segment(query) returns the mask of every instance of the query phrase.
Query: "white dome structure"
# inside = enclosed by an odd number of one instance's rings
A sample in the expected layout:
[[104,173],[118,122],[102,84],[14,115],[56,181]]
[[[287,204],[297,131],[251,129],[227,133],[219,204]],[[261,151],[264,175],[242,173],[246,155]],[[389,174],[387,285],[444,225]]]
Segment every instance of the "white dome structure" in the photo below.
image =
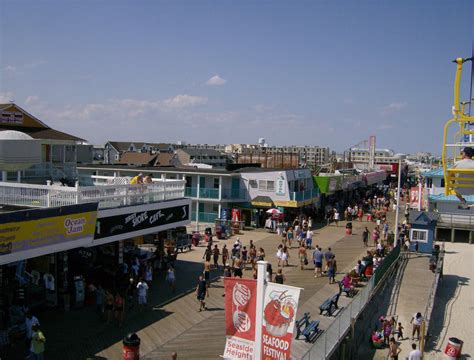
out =
[[27,169],[36,164],[41,162],[41,141],[34,139],[29,135],[19,131],[9,130],[0,131],[0,171],[18,171]]
[[33,138],[29,135],[19,131],[11,130],[3,130],[5,131],[0,131],[0,140],[33,140]]

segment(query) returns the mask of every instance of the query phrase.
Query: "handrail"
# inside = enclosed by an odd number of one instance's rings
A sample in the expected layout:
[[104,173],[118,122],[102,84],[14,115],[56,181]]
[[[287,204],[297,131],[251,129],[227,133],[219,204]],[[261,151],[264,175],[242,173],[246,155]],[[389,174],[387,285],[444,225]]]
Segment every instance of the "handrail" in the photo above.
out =
[[420,349],[424,349],[425,343],[425,339],[428,335],[429,331],[429,327],[431,319],[431,316],[434,306],[435,299],[440,277],[442,277],[442,271],[444,262],[445,248],[445,242],[443,241],[439,251],[438,260],[436,265],[435,274],[428,299],[427,305],[426,305],[423,317],[423,323],[420,342]]

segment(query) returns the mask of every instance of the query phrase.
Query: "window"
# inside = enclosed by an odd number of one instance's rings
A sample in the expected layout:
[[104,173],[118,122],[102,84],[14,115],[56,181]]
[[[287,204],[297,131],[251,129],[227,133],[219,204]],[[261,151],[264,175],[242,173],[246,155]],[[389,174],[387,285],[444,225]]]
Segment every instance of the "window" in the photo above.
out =
[[216,213],[218,212],[218,204],[213,204],[212,209],[213,212]]
[[214,189],[218,189],[219,187],[219,178],[214,178],[214,180],[213,185]]
[[445,186],[445,181],[443,177],[441,180],[441,187],[444,188]]
[[411,230],[410,239],[411,241],[424,242],[428,242],[428,230],[417,230],[413,229]]
[[255,179],[251,179],[250,181],[249,179],[249,184],[251,188],[258,188],[258,184],[256,180]]
[[119,154],[116,154],[115,156],[115,160],[119,160],[120,158]]
[[259,190],[263,191],[267,191],[271,192],[275,191],[275,183],[274,181],[264,180],[259,180],[258,182],[258,186]]

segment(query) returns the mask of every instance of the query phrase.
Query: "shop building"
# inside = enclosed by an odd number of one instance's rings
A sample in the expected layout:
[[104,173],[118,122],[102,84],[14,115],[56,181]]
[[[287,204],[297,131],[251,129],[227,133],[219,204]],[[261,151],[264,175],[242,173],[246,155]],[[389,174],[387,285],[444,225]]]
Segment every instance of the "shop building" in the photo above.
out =
[[[0,105],[0,169],[2,173],[2,181],[12,181],[43,184],[48,180],[57,181],[68,178],[71,182],[76,177],[77,147],[86,143],[84,139],[53,129],[37,118],[14,103]],[[29,166],[19,166],[20,164]]]

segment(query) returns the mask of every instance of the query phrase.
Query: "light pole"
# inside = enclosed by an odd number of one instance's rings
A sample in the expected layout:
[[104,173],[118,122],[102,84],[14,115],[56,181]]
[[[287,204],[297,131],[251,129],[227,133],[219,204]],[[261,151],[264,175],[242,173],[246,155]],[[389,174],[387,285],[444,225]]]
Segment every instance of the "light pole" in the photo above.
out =
[[400,155],[398,155],[398,175],[397,184],[398,182],[397,189],[396,201],[397,207],[396,205],[395,223],[394,244],[395,248],[398,244],[398,239],[399,233],[398,229],[399,225],[400,200],[401,175],[401,171],[402,161],[403,157]]

